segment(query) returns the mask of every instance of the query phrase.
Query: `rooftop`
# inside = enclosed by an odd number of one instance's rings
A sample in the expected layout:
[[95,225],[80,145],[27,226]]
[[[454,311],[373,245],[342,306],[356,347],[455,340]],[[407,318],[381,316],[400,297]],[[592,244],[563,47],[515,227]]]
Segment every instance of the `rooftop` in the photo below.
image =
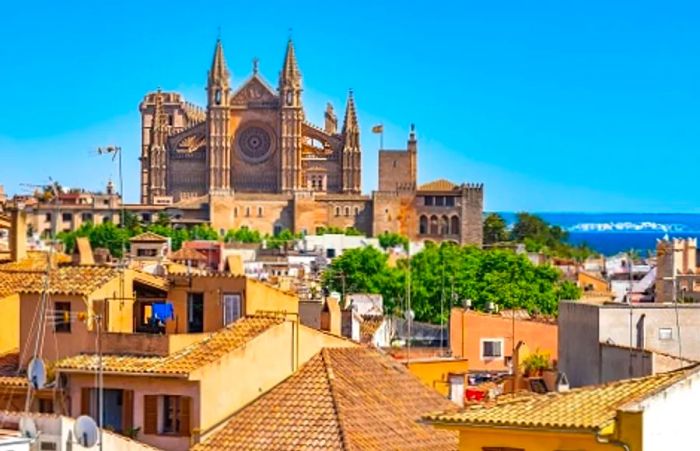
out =
[[439,179],[423,184],[418,187],[418,191],[451,191],[455,189],[457,185],[445,179]]
[[690,374],[697,372],[700,367],[696,365],[685,369],[641,378],[619,381],[603,385],[584,387],[563,392],[512,398],[489,407],[476,405],[459,412],[435,413],[427,415],[423,418],[431,423],[450,424],[466,426],[520,427],[565,429],[570,430],[590,430],[597,431],[613,423],[618,411],[627,405],[644,399],[660,392],[685,378]]
[[286,380],[235,414],[223,428],[193,449],[198,451],[220,449],[275,449],[280,450],[303,449],[457,449],[457,437],[453,432],[434,429],[417,421],[421,414],[432,409],[444,409],[457,408],[452,403],[423,385],[400,364],[374,350],[358,347],[354,348],[325,348]]
[[166,237],[150,232],[145,232],[131,238],[129,241],[132,242],[145,242],[160,243],[164,243],[168,241]]
[[52,270],[47,285],[46,283],[46,272],[29,270],[25,271],[0,269],[0,297],[16,293],[39,293],[43,291],[46,285],[49,294],[60,295],[82,295],[87,296],[111,280],[118,276],[118,271],[114,268],[95,266],[64,266]]
[[27,378],[19,372],[19,350],[14,350],[0,355],[0,387],[27,387]]
[[[283,322],[282,318],[257,316],[255,317],[244,317],[198,342],[192,344],[172,354],[165,356],[142,356],[130,354],[110,355],[104,355],[102,359],[103,368],[106,373],[139,374],[147,374],[177,376],[186,376],[197,369],[208,364],[215,362],[228,353],[244,345],[270,328]],[[98,360],[97,354],[82,354],[62,359],[56,363],[56,369],[65,372],[93,372],[97,370]]]

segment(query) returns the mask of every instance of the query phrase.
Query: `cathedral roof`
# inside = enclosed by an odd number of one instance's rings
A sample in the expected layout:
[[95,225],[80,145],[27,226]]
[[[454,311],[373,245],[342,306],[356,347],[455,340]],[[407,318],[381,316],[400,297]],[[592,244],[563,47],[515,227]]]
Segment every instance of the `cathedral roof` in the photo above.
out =
[[424,184],[419,186],[418,191],[450,191],[456,188],[457,185],[445,179],[439,179]]

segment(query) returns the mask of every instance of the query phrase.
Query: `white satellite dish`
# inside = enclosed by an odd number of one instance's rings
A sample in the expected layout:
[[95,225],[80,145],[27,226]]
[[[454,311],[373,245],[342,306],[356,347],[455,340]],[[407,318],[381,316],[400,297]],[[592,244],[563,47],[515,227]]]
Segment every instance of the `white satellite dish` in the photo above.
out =
[[19,421],[19,429],[22,437],[32,439],[36,438],[38,435],[37,427],[34,421],[31,417],[21,417]]
[[97,424],[90,416],[82,415],[76,419],[73,430],[77,443],[86,448],[90,448],[96,445],[99,437],[99,432]]
[[46,381],[46,370],[44,362],[41,358],[33,358],[28,365],[28,369],[27,373],[28,381],[30,385],[33,389],[41,389],[45,387]]

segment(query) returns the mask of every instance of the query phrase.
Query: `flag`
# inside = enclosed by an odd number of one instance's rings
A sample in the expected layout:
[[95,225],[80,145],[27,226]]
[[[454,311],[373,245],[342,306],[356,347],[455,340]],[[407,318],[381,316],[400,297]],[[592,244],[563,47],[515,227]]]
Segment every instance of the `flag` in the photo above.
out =
[[379,124],[372,127],[372,132],[375,133],[383,133],[383,124]]

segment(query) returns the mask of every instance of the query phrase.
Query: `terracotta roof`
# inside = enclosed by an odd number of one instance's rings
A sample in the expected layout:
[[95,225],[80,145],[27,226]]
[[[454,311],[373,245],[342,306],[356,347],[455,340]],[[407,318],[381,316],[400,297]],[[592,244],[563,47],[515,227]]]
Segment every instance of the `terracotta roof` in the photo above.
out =
[[167,291],[169,287],[169,280],[165,277],[159,276],[142,271],[138,270],[134,270],[134,282],[135,282],[163,291]]
[[162,243],[167,242],[167,237],[162,236],[151,232],[145,232],[131,238],[129,241],[132,242],[149,242]]
[[457,449],[457,434],[450,431],[434,429],[417,421],[422,413],[435,407],[446,409],[456,406],[435,392],[424,386],[401,365],[374,350],[358,347],[348,348],[325,348],[289,378],[235,414],[223,428],[192,449],[199,451],[227,449],[251,450],[256,449],[292,450],[301,449],[334,450],[379,449]]
[[195,249],[184,247],[175,252],[171,253],[170,259],[175,260],[205,261],[207,260],[207,257],[200,252]]
[[19,350],[14,350],[0,355],[0,387],[24,387],[28,385],[26,377],[19,372]]
[[[48,252],[44,251],[28,251],[26,258],[16,262],[8,262],[0,265],[0,272],[21,272],[34,271],[38,272],[46,270],[48,259]],[[58,252],[53,252],[51,258],[52,266],[54,267],[72,262],[72,257],[66,254]]]
[[437,179],[439,180],[432,181],[419,186],[418,191],[450,191],[456,188],[457,185],[445,179]]
[[[118,271],[112,268],[96,266],[65,266],[50,271],[49,294],[61,294],[65,295],[74,294],[87,296],[111,280],[118,276]],[[37,293],[43,291],[45,284],[45,272],[17,271],[5,271],[0,268],[0,296],[5,296],[15,293]]]
[[[271,327],[282,323],[284,319],[269,317],[245,317],[195,343],[167,356],[139,356],[126,354],[120,355],[105,355],[102,360],[104,371],[111,373],[149,373],[163,375],[186,375],[203,366],[212,363],[261,334]],[[64,371],[91,372],[97,370],[98,356],[91,354],[84,354],[63,359],[56,363],[56,368]]]
[[642,400],[665,389],[700,369],[700,365],[687,369],[640,378],[624,380],[602,385],[585,387],[563,392],[519,397],[503,402],[497,402],[492,407],[473,406],[457,413],[435,413],[424,416],[428,422],[469,426],[525,427],[538,428],[558,428],[570,430],[599,430],[614,422],[618,410],[628,404]]

